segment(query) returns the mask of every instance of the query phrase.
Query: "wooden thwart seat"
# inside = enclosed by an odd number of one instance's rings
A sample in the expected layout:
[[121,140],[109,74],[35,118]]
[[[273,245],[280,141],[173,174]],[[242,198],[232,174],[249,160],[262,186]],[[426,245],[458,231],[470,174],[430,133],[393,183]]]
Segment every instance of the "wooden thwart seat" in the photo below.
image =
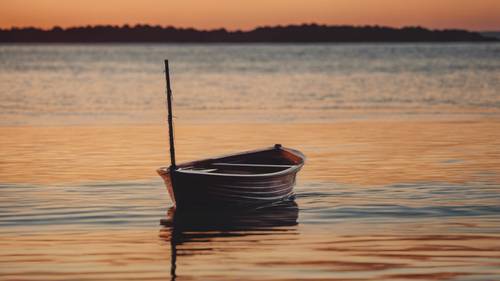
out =
[[211,163],[211,165],[216,166],[224,166],[243,167],[259,167],[266,168],[264,167],[275,168],[289,168],[293,166],[294,165],[280,165],[262,164],[248,164],[230,163],[226,163],[219,162],[215,163]]

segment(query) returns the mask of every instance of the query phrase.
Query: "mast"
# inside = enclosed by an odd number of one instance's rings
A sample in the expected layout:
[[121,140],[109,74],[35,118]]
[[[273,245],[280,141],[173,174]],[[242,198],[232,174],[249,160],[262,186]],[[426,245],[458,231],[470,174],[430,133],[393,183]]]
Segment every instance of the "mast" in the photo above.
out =
[[171,171],[175,170],[176,166],[175,158],[174,137],[172,110],[172,92],[170,84],[170,82],[169,65],[168,60],[165,60],[165,66],[166,84],[167,104],[168,112],[168,116],[169,138],[170,155],[171,161]]

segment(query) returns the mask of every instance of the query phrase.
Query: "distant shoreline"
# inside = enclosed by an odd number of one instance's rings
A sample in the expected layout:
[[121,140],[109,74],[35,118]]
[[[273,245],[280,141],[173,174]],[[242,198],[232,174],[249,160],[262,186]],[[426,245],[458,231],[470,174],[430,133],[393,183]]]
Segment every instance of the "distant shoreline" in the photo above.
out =
[[410,27],[396,28],[376,26],[333,26],[313,24],[296,25],[265,27],[259,27],[249,31],[229,31],[225,29],[205,30],[199,30],[191,28],[182,28],[140,25],[131,27],[127,25],[121,26],[114,26],[106,25],[64,28],[55,27],[49,30],[30,27],[22,28],[0,29],[0,43],[149,43],[435,43],[458,42],[499,42],[498,38],[486,36],[482,33],[456,29],[442,30],[433,30],[420,27]]

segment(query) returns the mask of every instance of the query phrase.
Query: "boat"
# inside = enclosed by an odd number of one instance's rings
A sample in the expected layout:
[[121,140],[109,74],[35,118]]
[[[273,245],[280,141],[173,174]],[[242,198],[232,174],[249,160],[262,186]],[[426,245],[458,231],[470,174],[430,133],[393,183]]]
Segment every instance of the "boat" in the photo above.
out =
[[266,206],[281,201],[294,199],[293,189],[296,179],[296,175],[304,163],[304,155],[296,150],[283,147],[278,144],[273,147],[226,156],[218,157],[176,165],[175,169],[171,167],[161,167],[158,172],[165,182],[170,196],[175,205],[179,207],[186,206],[191,208],[204,207],[212,208]]
[[306,158],[300,151],[277,144],[267,148],[243,152],[184,163],[177,165],[175,159],[174,137],[172,115],[172,91],[170,87],[170,80],[168,60],[165,60],[166,83],[170,153],[171,166],[157,169],[158,174],[163,178],[172,201],[178,209],[191,209],[250,208],[258,208],[264,206],[270,206],[277,203],[294,199],[293,187],[296,181],[296,176],[303,166]]

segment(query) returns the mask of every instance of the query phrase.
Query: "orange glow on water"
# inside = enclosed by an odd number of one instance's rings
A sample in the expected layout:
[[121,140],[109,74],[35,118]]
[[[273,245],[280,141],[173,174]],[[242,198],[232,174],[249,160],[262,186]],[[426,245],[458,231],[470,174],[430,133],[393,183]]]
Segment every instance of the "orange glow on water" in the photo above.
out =
[[5,0],[0,3],[0,28],[8,28],[14,26],[32,26],[50,28],[56,25],[64,27],[82,25],[111,24],[115,25],[144,23],[145,24],[171,25],[179,27],[192,27],[207,29],[224,27],[230,29],[250,29],[257,26],[313,22],[325,24],[373,25],[375,24],[393,26],[419,25],[431,28],[464,28],[474,30],[489,30],[500,29],[500,2],[495,0],[405,0],[312,0],[308,1],[288,0],[275,0],[271,1],[257,0],[233,1],[229,0],[207,1],[186,0],[182,1],[143,0],[115,0],[101,1],[95,0],[81,1],[29,0],[23,1]]
[[[277,139],[287,146],[299,149],[308,156],[307,164],[299,176],[299,180],[307,180],[366,185],[386,185],[409,182],[421,182],[444,181],[452,183],[473,182],[482,171],[494,171],[491,179],[498,183],[500,171],[498,147],[500,147],[500,122],[494,119],[449,122],[409,121],[362,121],[342,123],[272,124],[184,124],[176,129],[177,162],[181,162],[273,145]],[[112,126],[108,127],[0,127],[0,177],[5,183],[50,184],[73,183],[81,181],[93,181],[144,180],[158,177],[155,171],[158,167],[168,165],[166,129],[162,126]],[[226,134],[214,134],[214,132],[231,132]]]

